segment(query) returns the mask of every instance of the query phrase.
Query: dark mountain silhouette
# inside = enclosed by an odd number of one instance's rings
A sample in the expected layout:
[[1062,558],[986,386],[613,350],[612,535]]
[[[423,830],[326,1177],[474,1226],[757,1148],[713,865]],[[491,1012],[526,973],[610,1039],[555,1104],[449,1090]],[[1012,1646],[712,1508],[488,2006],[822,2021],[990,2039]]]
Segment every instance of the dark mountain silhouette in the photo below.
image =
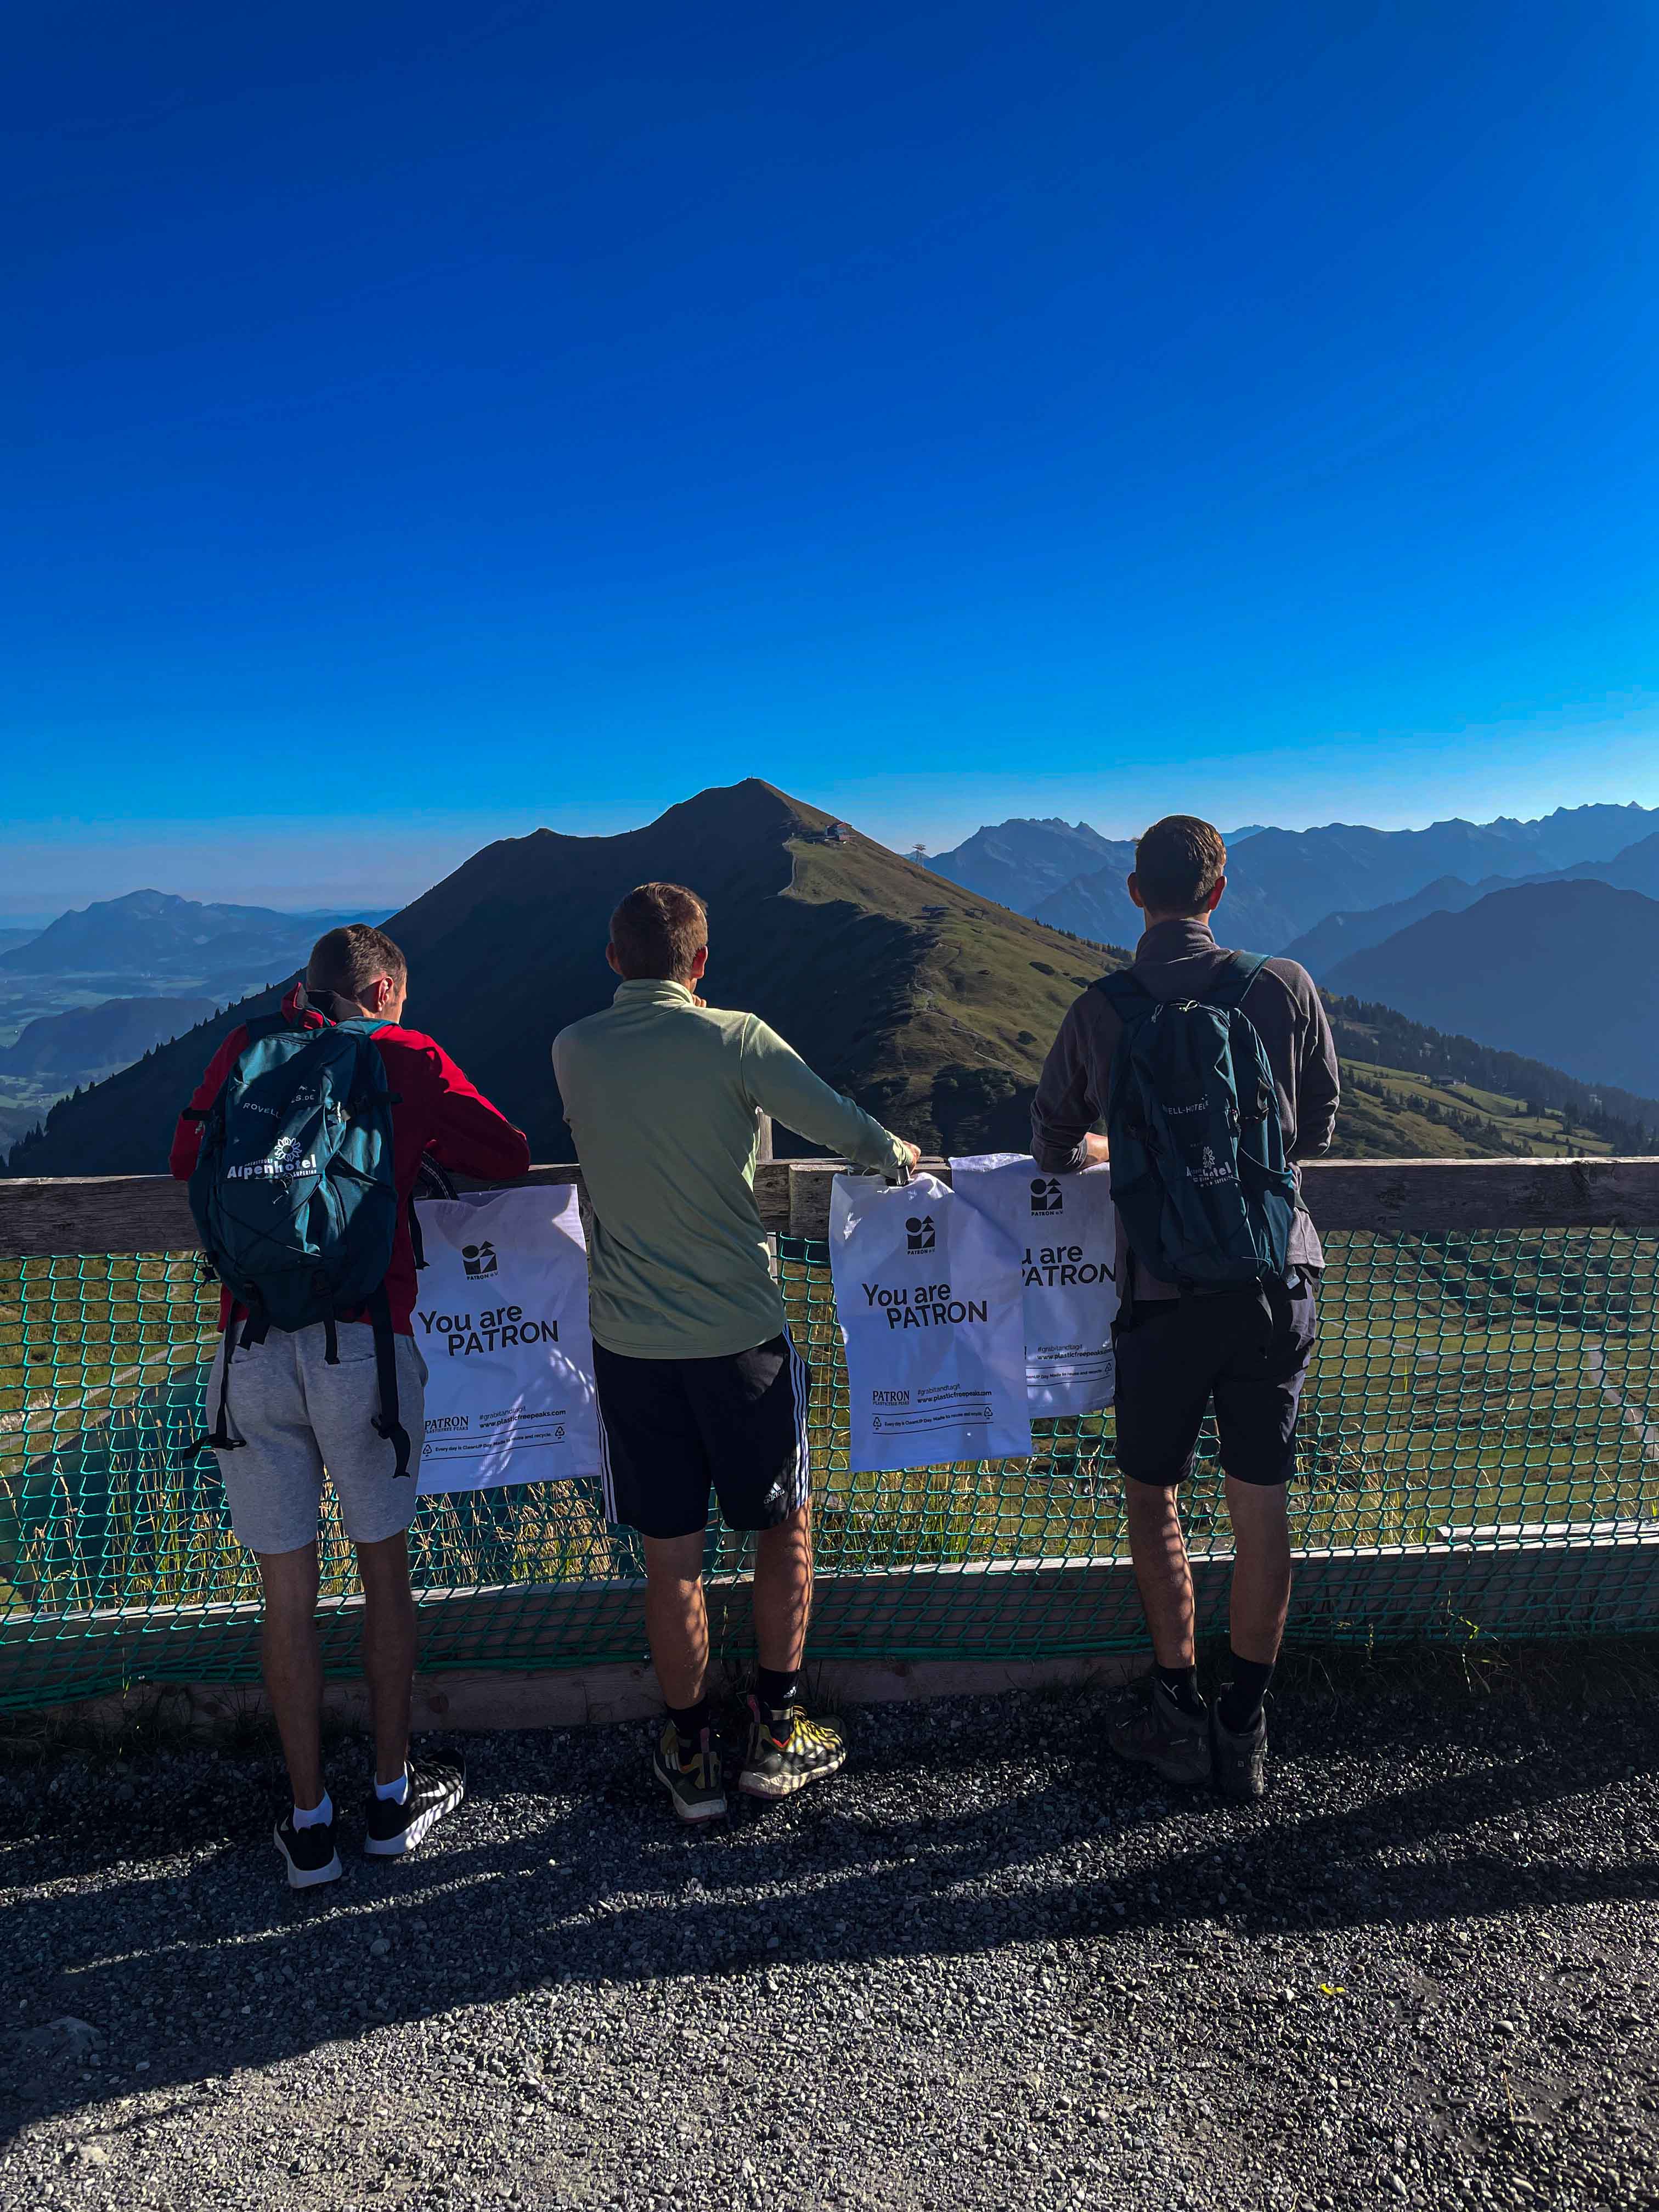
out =
[[98,1005],[40,1017],[26,1024],[11,1047],[0,1048],[0,1076],[64,1087],[92,1080],[131,1064],[158,1044],[187,1031],[215,1013],[216,1003],[211,998],[155,996],[112,1000]]
[[198,980],[230,975],[244,990],[251,976],[277,973],[301,959],[318,934],[338,917],[325,914],[296,914],[258,908],[198,902],[155,890],[141,890],[66,913],[27,941],[0,954],[0,978],[70,974]]
[[[1595,805],[1561,810],[1532,823],[1504,818],[1482,825],[1453,819],[1419,830],[1384,831],[1362,825],[1333,824],[1303,831],[1253,830],[1228,870],[1233,933],[1261,951],[1279,951],[1330,917],[1411,899],[1438,878],[1452,878],[1474,887],[1486,879],[1511,881],[1611,860],[1659,830],[1659,811],[1631,806]],[[1109,859],[1060,886],[1037,883],[1011,903],[1055,927],[1114,942],[1134,942],[1133,910],[1122,887],[1133,848],[1121,845]],[[974,855],[978,850],[994,851],[1001,830],[1021,825],[998,825],[933,863],[994,896]]]
[[1612,860],[1585,863],[1558,872],[1565,876],[1601,880],[1619,888],[1633,890],[1649,897],[1659,899],[1659,831],[1621,850]]
[[1489,893],[1460,914],[1436,913],[1334,965],[1324,979],[1331,989],[1386,1005],[1437,1029],[1477,1033],[1490,1044],[1542,1058],[1589,1082],[1609,1082],[1649,1096],[1659,1091],[1659,902],[1631,890],[1583,878],[1520,885]]
[[1517,883],[1595,879],[1659,899],[1659,832],[1622,850],[1610,860],[1581,862],[1557,871],[1524,877],[1491,877],[1474,885],[1453,877],[1441,878],[1409,898],[1377,908],[1332,914],[1284,948],[1286,956],[1298,960],[1318,977],[1351,954],[1380,943],[1414,921],[1437,911],[1460,912],[1495,890],[1516,887]]
[[1511,887],[1510,878],[1488,878],[1475,886],[1454,877],[1442,877],[1407,899],[1374,908],[1328,914],[1312,929],[1284,946],[1285,957],[1297,960],[1319,981],[1340,961],[1382,942],[1417,921],[1437,912],[1460,912],[1494,890]]
[[[707,994],[712,1002],[754,1008],[786,1036],[821,1073],[930,1150],[1026,1144],[1030,1091],[1065,1008],[1079,988],[1116,962],[958,888],[854,831],[840,842],[823,839],[831,817],[755,780],[699,794],[646,828],[612,838],[572,838],[547,830],[490,845],[386,925],[410,960],[410,1022],[438,1036],[477,1083],[527,1130],[538,1158],[572,1155],[550,1066],[550,1042],[560,1026],[606,1003],[615,985],[602,957],[611,906],[635,883],[659,877],[690,882],[709,902],[712,951]],[[10,1172],[33,1175],[154,1170],[163,1166],[175,1116],[218,1041],[238,1019],[279,1002],[278,989],[245,1002],[52,1112],[44,1134],[14,1149]]]

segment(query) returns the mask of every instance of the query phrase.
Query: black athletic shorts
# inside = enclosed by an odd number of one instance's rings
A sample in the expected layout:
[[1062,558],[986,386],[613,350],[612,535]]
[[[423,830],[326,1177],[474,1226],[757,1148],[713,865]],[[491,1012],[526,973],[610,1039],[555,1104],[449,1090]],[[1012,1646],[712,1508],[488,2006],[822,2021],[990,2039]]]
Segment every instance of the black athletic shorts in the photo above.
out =
[[618,1355],[594,1343],[604,1499],[608,1518],[653,1538],[673,1538],[701,1531],[708,1523],[711,1486],[727,1527],[736,1530],[761,1530],[778,1525],[809,1498],[807,1427],[811,1371],[787,1334],[737,1354],[703,1358],[652,1359]]
[[1116,1462],[1126,1478],[1153,1486],[1172,1487],[1190,1475],[1204,1414],[1213,1397],[1223,1470],[1237,1481],[1267,1486],[1287,1482],[1295,1471],[1295,1437],[1302,1386],[1318,1329],[1316,1301],[1312,1284],[1299,1270],[1284,1287],[1137,1303],[1130,1327],[1115,1328]]

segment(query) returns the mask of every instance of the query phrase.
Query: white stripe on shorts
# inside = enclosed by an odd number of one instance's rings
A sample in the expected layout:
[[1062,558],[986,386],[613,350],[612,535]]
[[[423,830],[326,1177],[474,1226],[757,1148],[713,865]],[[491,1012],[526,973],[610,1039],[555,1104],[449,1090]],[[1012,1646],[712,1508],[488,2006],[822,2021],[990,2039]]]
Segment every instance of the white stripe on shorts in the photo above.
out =
[[791,1378],[796,1415],[796,1466],[791,1496],[792,1510],[807,1504],[810,1493],[810,1461],[808,1421],[810,1401],[810,1373],[787,1329],[784,1334],[789,1354]]
[[608,1434],[596,1390],[594,1401],[594,1407],[599,1450],[600,1479],[602,1504],[607,1521],[614,1524],[617,1520],[614,1478]]

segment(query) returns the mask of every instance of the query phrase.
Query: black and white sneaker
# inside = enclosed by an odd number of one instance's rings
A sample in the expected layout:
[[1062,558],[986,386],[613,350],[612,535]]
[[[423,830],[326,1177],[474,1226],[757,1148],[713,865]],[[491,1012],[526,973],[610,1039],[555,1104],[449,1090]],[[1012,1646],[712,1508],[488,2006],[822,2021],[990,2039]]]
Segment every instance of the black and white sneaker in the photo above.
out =
[[364,1850],[368,1856],[387,1856],[402,1855],[415,1848],[438,1821],[460,1804],[465,1795],[465,1779],[462,1769],[435,1760],[416,1766],[411,1762],[408,1769],[408,1790],[401,1804],[371,1794]]
[[286,1862],[288,1884],[297,1890],[324,1884],[340,1879],[343,1870],[335,1845],[333,1822],[316,1824],[295,1829],[291,1808],[273,1832],[275,1844]]

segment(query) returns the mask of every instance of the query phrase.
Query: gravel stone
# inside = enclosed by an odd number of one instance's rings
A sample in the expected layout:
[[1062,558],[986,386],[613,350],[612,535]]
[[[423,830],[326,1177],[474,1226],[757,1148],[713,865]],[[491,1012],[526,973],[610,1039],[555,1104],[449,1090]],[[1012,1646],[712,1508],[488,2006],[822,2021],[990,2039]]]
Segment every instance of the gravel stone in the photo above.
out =
[[706,1834],[681,1833],[648,1778],[647,1729],[507,1734],[437,1747],[468,1761],[468,1802],[407,1862],[365,1860],[357,1849],[369,1759],[350,1743],[330,1760],[348,1878],[321,1892],[289,1893],[269,1836],[283,1794],[272,1757],[198,1749],[13,1755],[0,1771],[6,1972],[0,2023],[0,2208],[1146,2208],[1237,2212],[1386,2204],[1615,2210],[1659,2204],[1659,1721],[1645,1693],[1574,1697],[1522,1677],[1506,1688],[1455,1697],[1419,1686],[1275,1702],[1276,1789],[1261,1808],[1227,1808],[1120,1766],[1103,1746],[1107,1697],[1074,1692],[867,1709],[848,1717],[853,1760],[837,1782]]

